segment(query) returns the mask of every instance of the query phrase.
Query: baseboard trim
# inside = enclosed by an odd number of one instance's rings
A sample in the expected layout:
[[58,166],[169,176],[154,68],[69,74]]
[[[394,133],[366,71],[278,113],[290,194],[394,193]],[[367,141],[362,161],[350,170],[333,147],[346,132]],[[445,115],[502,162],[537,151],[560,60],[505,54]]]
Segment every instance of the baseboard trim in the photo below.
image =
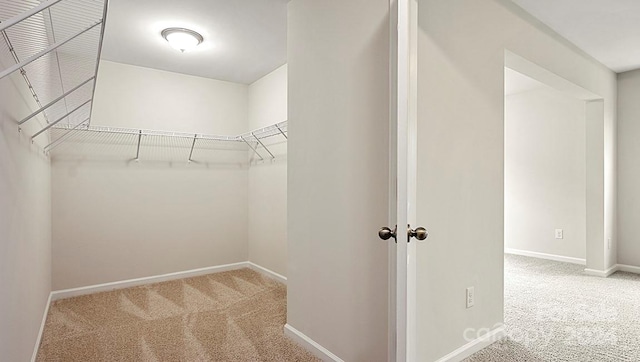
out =
[[584,271],[585,274],[591,276],[601,277],[605,278],[608,277],[614,273],[619,270],[619,265],[615,265],[605,270],[601,270],[585,268]]
[[458,362],[487,347],[492,344],[501,340],[506,337],[506,331],[504,326],[500,326],[472,341],[468,343],[448,354],[440,358],[435,362]]
[[640,274],[640,267],[628,265],[620,264],[618,264],[617,267],[617,271],[627,272],[631,273]]
[[531,257],[542,259],[550,260],[569,263],[581,265],[586,265],[586,261],[585,259],[563,256],[559,255],[536,252],[509,248],[505,248],[505,253],[510,254]]
[[344,362],[344,361],[328,350],[301,332],[290,325],[285,323],[284,330],[284,334],[295,342],[303,347],[309,351],[315,356],[326,362]]
[[271,270],[261,266],[252,262],[247,262],[250,268],[260,273],[278,281],[286,285],[287,283],[287,277],[286,277]]
[[51,305],[52,297],[52,293],[50,292],[47,300],[42,319],[40,328],[37,337],[33,353],[32,355],[31,362],[35,362],[36,360],[43,333],[47,318],[50,305]]
[[248,262],[241,262],[229,264],[221,265],[171,273],[147,277],[125,280],[75,288],[60,290],[52,292],[52,301],[101,292],[121,289],[167,281],[192,277],[200,276],[208,274],[233,270],[249,267]]

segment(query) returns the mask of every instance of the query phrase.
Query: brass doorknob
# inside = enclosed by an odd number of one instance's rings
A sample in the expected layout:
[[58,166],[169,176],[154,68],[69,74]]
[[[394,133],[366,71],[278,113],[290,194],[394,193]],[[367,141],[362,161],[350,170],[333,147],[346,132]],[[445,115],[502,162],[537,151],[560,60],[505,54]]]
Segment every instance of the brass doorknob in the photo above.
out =
[[387,227],[383,227],[379,230],[378,234],[381,240],[387,240],[391,238],[392,236],[395,240],[396,238],[396,230],[395,226],[393,230]]
[[428,233],[426,229],[422,227],[419,227],[414,230],[410,229],[409,230],[409,238],[414,237],[418,240],[421,241],[427,239],[428,235]]

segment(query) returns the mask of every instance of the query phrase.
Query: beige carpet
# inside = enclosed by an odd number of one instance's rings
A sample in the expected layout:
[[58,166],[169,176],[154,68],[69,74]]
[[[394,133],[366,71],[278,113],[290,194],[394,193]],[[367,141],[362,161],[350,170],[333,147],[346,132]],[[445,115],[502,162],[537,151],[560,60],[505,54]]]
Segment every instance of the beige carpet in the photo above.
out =
[[286,287],[249,269],[233,271],[78,297],[56,301],[50,308],[37,361],[265,361],[318,361],[311,354],[285,337],[283,333],[283,327],[286,321]]
[[640,362],[640,275],[618,272],[606,279],[584,275],[584,266],[512,255],[505,255],[505,307],[504,314],[507,337],[504,341],[498,342],[464,360],[464,362],[541,362],[552,361],[575,362]]

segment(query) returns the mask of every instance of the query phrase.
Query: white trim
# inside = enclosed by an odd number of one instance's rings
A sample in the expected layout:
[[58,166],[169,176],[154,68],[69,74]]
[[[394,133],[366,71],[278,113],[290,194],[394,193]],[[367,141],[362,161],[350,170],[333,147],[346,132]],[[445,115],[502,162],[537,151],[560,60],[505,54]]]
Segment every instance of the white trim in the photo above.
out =
[[309,351],[315,356],[326,362],[344,362],[344,361],[328,350],[307,336],[290,325],[285,323],[284,330],[284,334],[295,342],[303,347]]
[[504,326],[499,326],[489,332],[442,357],[435,362],[457,362],[462,360],[498,341],[506,337],[506,331]]
[[627,272],[631,273],[640,274],[640,267],[628,265],[620,264],[618,264],[617,267],[617,271]]
[[113,282],[76,288],[54,291],[52,293],[52,301],[78,296],[120,289],[173,280],[205,275],[208,274],[233,270],[249,267],[248,261],[236,263],[196,269],[159,275]]
[[247,262],[248,266],[252,269],[260,273],[278,281],[286,285],[287,283],[287,277],[286,277],[271,270],[256,264],[252,262]]
[[608,277],[614,273],[619,270],[619,265],[615,265],[604,271],[600,270],[585,268],[583,272],[587,275],[606,278],[607,277]]
[[51,304],[52,298],[52,293],[49,293],[48,299],[45,307],[41,324],[37,337],[34,349],[31,360],[31,362],[35,362],[41,342],[42,337],[46,321],[48,314],[49,308]]
[[523,250],[507,248],[503,251],[507,254],[519,255],[524,256],[537,258],[556,261],[569,263],[582,265],[586,265],[586,260],[581,258],[570,257],[552,254],[543,253]]

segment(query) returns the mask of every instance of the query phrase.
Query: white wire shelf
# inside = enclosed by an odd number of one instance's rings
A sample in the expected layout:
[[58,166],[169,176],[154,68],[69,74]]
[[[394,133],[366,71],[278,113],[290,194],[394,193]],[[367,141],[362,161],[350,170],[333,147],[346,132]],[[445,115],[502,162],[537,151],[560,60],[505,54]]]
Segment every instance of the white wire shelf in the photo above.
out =
[[91,126],[91,115],[107,12],[108,0],[0,0],[0,82],[9,80],[11,75],[19,73],[26,83],[37,106],[36,111],[26,115],[16,123],[20,126],[39,116],[46,121],[44,126],[31,135],[32,140],[44,134],[49,135],[49,144],[43,149],[54,156],[66,153],[85,157],[120,156],[132,159],[205,161],[229,159],[225,154],[236,153],[246,158],[246,151],[250,150],[250,161],[275,159],[276,153],[272,150],[287,140],[287,121],[235,136],[226,136],[138,129]]
[[31,137],[37,137],[50,127],[57,124],[76,126],[90,118],[98,68],[108,2],[104,0],[0,0],[0,81],[8,81],[10,75],[21,74],[37,106],[36,111],[23,117],[17,124],[21,125],[40,115],[48,125]]
[[56,125],[50,128],[52,142],[44,149],[54,157],[63,157],[71,155],[82,155],[83,159],[107,157],[130,160],[179,161],[211,163],[220,162],[241,163],[246,162],[248,150],[252,161],[274,160],[277,154],[274,150],[287,141],[287,120],[275,124],[236,136],[217,135],[115,127],[90,126],[85,122],[75,125],[68,124]]

